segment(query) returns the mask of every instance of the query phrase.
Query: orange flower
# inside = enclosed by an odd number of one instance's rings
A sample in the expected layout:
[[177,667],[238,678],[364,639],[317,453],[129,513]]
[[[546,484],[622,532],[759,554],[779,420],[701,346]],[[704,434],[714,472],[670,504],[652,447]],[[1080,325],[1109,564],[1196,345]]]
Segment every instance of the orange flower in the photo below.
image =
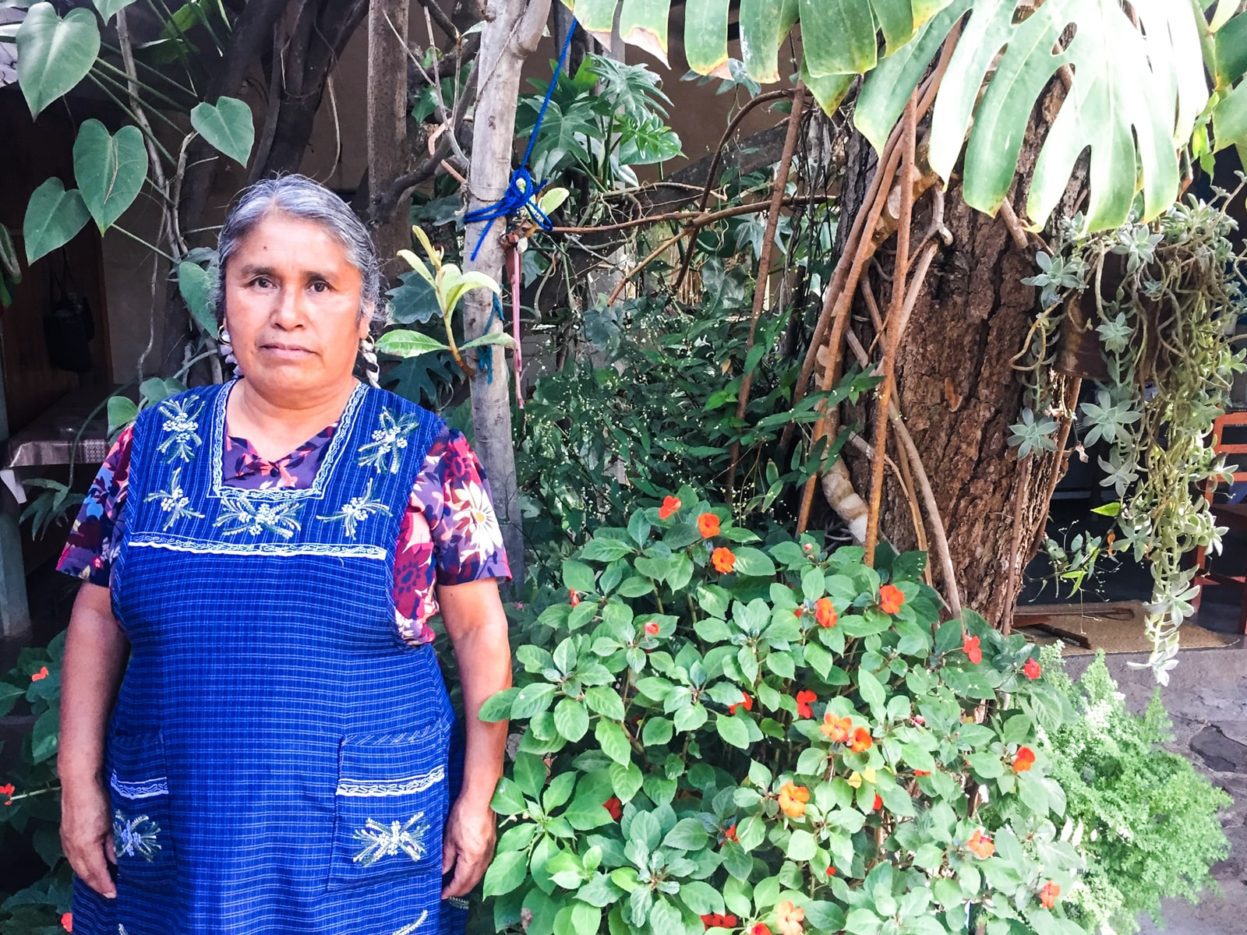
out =
[[781,811],[790,818],[798,818],[803,817],[806,805],[809,801],[810,795],[808,788],[795,785],[791,782],[785,782],[778,795],[778,800]]
[[883,807],[883,803],[880,795],[876,792],[872,805],[872,811],[879,811]]
[[1021,746],[1018,751],[1014,759],[1012,767],[1013,771],[1017,774],[1025,772],[1031,769],[1035,761],[1035,754],[1031,749],[1025,746]]
[[1060,886],[1049,880],[1041,889],[1039,893],[1039,897],[1042,905],[1045,909],[1051,910],[1054,906],[1060,894]]
[[828,866],[825,871],[826,875],[830,877],[835,876],[837,872],[834,866]]
[[723,834],[724,842],[738,842],[738,837],[736,829],[736,824],[733,824],[724,829]]
[[736,561],[736,557],[732,551],[725,547],[718,547],[712,552],[711,559],[714,569],[722,574],[726,574],[732,572]]
[[41,669],[30,676],[30,681],[35,682],[40,681],[48,677],[49,671],[46,665],[41,668]]
[[622,816],[622,804],[618,797],[612,796],[603,803],[603,807],[608,811],[614,821],[619,821]]
[[840,718],[836,717],[828,710],[824,716],[824,722],[820,727],[820,731],[833,743],[843,743],[848,741],[852,726],[852,719],[848,717]]
[[752,711],[752,697],[747,693],[742,691],[742,701],[728,706],[728,713],[733,716],[739,707],[743,707],[747,711]]
[[990,837],[983,833],[982,829],[977,829],[966,843],[966,847],[979,859],[986,859],[991,857],[995,851],[995,847]]
[[816,621],[820,627],[826,628],[830,628],[835,626],[837,622],[837,614],[831,599],[824,597],[818,600],[815,605],[815,611]]
[[703,513],[699,515],[697,522],[698,529],[703,539],[708,539],[720,534],[720,521],[717,516],[712,513]]
[[655,621],[652,620],[644,624],[644,631],[647,636],[658,636],[660,629],[660,625]]
[[864,727],[859,727],[854,730],[852,737],[851,746],[852,751],[856,753],[864,752],[873,746],[873,739],[868,729]]
[[813,716],[813,712],[810,704],[818,699],[815,692],[808,690],[800,690],[795,697],[797,713],[799,717],[808,718]]
[[16,791],[15,786],[11,783],[7,783],[7,784],[0,786],[0,796],[4,796],[6,800],[4,804],[8,806],[12,805],[12,797]]
[[734,928],[737,924],[738,920],[734,915],[726,914],[710,913],[700,917],[703,922],[705,929],[720,927],[723,928]]
[[750,929],[750,935],[772,935],[770,928],[764,923],[758,922]]
[[775,907],[777,928],[780,935],[803,935],[804,910],[795,906],[790,900],[783,900]]
[[963,651],[966,655],[971,663],[977,665],[982,661],[982,654],[979,637],[967,634],[963,634]]
[[574,609],[580,602],[580,598],[577,592],[573,589],[569,589],[569,603]]
[[1034,680],[1039,678],[1041,674],[1041,666],[1034,657],[1027,660],[1022,669],[1022,671],[1028,680]]
[[803,616],[805,611],[805,606],[799,605],[793,609],[793,613],[795,617],[799,619]]
[[922,770],[918,769],[914,769],[913,773],[915,777],[924,777],[930,775],[930,771]]
[[681,501],[675,496],[666,496],[663,500],[658,514],[660,519],[665,521],[671,517],[682,505]]
[[885,613],[891,615],[898,613],[904,602],[904,593],[894,585],[886,584],[881,587],[880,592],[879,607]]
[[67,932],[73,932],[73,916],[71,912],[66,912],[61,916],[60,923],[63,929]]

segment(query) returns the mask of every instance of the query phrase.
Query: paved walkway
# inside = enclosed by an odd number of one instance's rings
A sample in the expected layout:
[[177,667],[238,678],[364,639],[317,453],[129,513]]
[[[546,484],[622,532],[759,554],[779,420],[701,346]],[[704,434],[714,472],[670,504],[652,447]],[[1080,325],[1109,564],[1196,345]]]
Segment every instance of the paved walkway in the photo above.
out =
[[[1213,869],[1222,890],[1220,897],[1208,894],[1196,907],[1179,900],[1165,902],[1163,929],[1145,920],[1141,931],[1150,935],[1163,931],[1169,935],[1247,935],[1247,649],[1183,650],[1163,696],[1175,728],[1174,750],[1190,757],[1209,778],[1233,797],[1234,803],[1226,813],[1224,826],[1231,845],[1231,856]],[[1122,654],[1106,656],[1107,664],[1132,710],[1141,711],[1149,702],[1155,683],[1149,670],[1129,668],[1128,661],[1144,662],[1146,655]],[[1072,657],[1067,664],[1071,674],[1081,671],[1085,661]]]

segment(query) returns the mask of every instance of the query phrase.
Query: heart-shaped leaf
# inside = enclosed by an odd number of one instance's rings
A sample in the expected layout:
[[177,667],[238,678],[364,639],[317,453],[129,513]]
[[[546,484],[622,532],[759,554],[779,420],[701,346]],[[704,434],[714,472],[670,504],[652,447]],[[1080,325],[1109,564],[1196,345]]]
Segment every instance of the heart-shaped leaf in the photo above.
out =
[[23,227],[23,234],[28,263],[31,263],[68,242],[84,227],[90,216],[81,194],[75,189],[66,191],[61,180],[54,177],[48,179],[35,190],[28,202]]
[[91,118],[80,127],[73,148],[75,176],[85,204],[101,233],[114,223],[136,198],[147,176],[148,158],[141,133],[136,126],[125,126],[112,136],[100,121]]
[[243,101],[229,97],[220,97],[216,105],[203,102],[193,108],[190,115],[192,126],[212,146],[245,167],[254,142],[254,126],[251,110]]
[[209,273],[196,263],[182,261],[177,269],[179,291],[192,316],[206,334],[212,335],[216,334],[217,324],[214,312],[211,306],[211,282]]
[[32,115],[37,117],[42,110],[76,86],[87,74],[96,60],[101,45],[96,16],[86,9],[73,9],[62,20],[49,2],[39,2],[29,9],[16,35],[18,80]]
[[107,23],[116,13],[132,4],[136,0],[93,0],[94,5],[103,21]]
[[395,330],[385,334],[377,341],[377,348],[379,352],[399,357],[411,357],[439,350],[445,350],[447,346],[441,342],[427,335],[412,330]]

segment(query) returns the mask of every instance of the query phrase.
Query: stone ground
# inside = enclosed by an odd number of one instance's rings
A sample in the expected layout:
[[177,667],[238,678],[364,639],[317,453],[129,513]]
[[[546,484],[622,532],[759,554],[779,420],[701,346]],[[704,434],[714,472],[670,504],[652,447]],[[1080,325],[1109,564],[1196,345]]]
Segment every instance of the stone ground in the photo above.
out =
[[[1225,815],[1224,827],[1232,848],[1228,858],[1213,869],[1222,891],[1219,896],[1210,893],[1196,906],[1180,900],[1167,900],[1163,907],[1164,925],[1159,927],[1144,919],[1141,932],[1151,935],[1162,931],[1172,935],[1247,935],[1247,651],[1241,639],[1237,645],[1222,649],[1183,650],[1163,697],[1175,728],[1174,750],[1189,757],[1214,783],[1224,789],[1235,801]],[[1149,670],[1129,668],[1129,661],[1144,662],[1146,654],[1117,654],[1107,656],[1107,664],[1132,710],[1142,710],[1150,700],[1155,682]],[[1232,632],[1238,629],[1238,607],[1206,600],[1195,621],[1212,629]],[[1085,662],[1072,658],[1067,665],[1072,673],[1080,671]]]

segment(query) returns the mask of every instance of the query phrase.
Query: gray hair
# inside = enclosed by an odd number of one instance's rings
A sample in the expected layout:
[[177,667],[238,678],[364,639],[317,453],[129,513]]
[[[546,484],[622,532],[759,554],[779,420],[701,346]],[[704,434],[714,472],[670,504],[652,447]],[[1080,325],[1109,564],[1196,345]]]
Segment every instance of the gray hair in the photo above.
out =
[[386,305],[381,296],[385,281],[377,251],[365,225],[339,196],[318,182],[296,173],[259,181],[242,190],[236,197],[223,224],[218,240],[215,309],[219,321],[224,321],[225,289],[225,273],[227,262],[237,250],[239,242],[268,214],[275,212],[320,224],[340,242],[346,251],[348,260],[362,276],[361,313],[368,309],[374,326],[385,321]]

